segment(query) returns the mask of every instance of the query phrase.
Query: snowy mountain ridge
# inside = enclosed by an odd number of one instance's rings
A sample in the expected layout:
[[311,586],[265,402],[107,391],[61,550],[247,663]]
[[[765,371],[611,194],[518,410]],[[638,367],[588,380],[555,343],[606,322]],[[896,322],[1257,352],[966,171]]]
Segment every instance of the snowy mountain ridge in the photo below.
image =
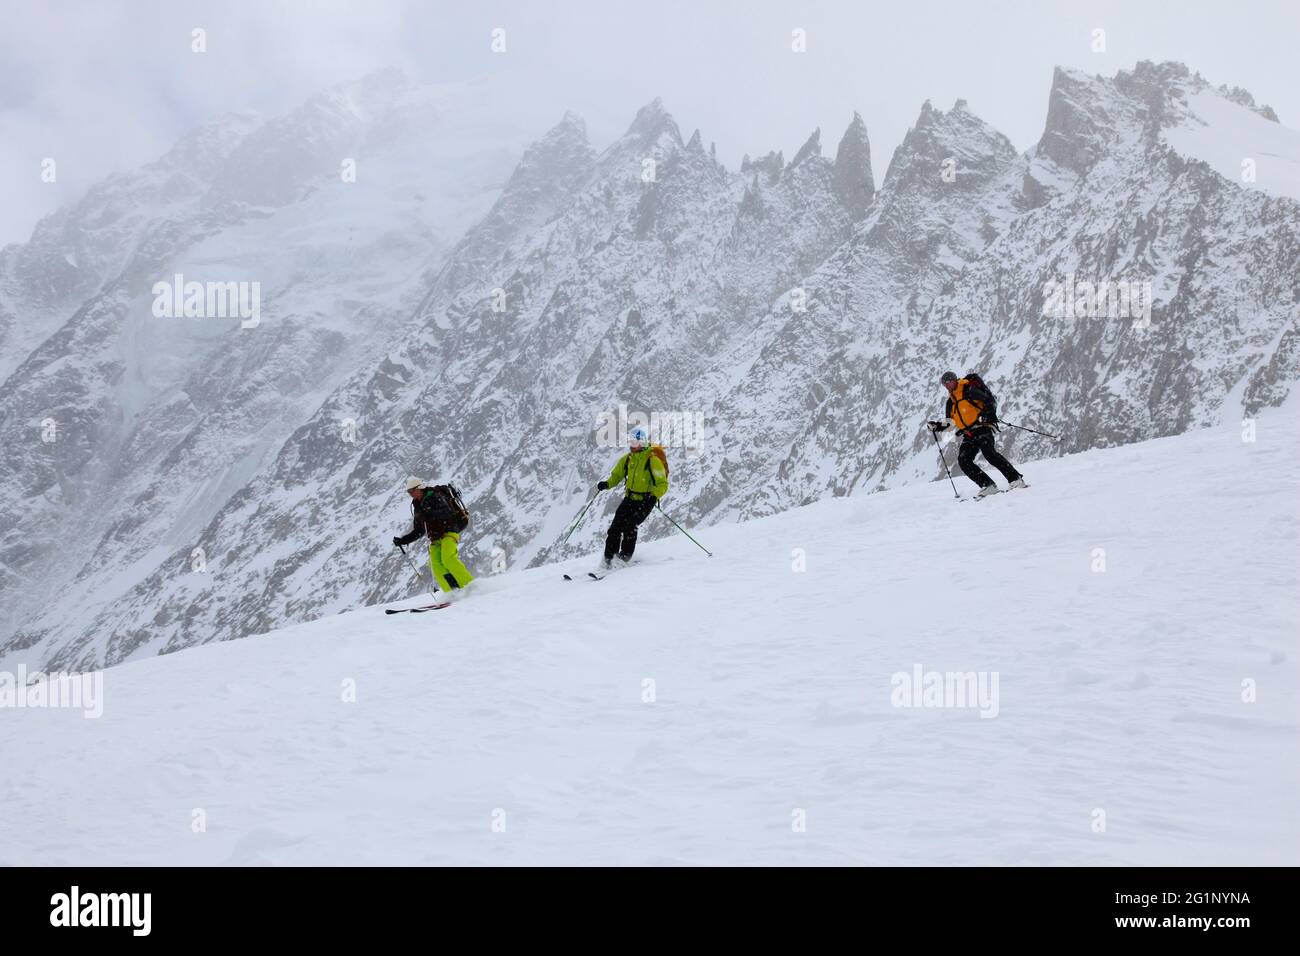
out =
[[[313,369],[327,356],[337,375],[317,381],[232,471],[226,431],[193,460],[202,504],[182,522],[162,501],[172,460],[128,455],[121,463],[130,517],[94,531],[98,559],[79,568],[83,586],[99,594],[89,606],[48,606],[22,617],[2,651],[58,666],[94,666],[257,632],[402,595],[409,585],[392,571],[389,537],[406,521],[399,483],[407,472],[457,481],[475,514],[465,550],[472,567],[546,563],[592,548],[590,537],[560,548],[558,538],[618,452],[595,445],[595,417],[618,406],[703,413],[710,436],[697,456],[673,451],[673,487],[665,506],[690,526],[768,515],[824,498],[910,485],[940,474],[924,421],[940,414],[939,371],[980,369],[1001,395],[1003,416],[1064,436],[1060,443],[1008,431],[1002,437],[1014,460],[1128,443],[1234,420],[1283,403],[1300,374],[1296,295],[1300,261],[1300,207],[1279,183],[1288,158],[1256,164],[1253,184],[1205,153],[1208,128],[1278,151],[1291,135],[1239,92],[1217,91],[1179,64],[1142,64],[1111,79],[1057,70],[1041,141],[1025,155],[960,101],[946,112],[926,104],[875,188],[865,124],[856,114],[829,160],[816,131],[789,164],[775,153],[728,171],[656,101],[641,109],[623,137],[597,154],[571,114],[528,150],[489,208],[431,270],[414,268],[381,342],[360,335],[356,352],[340,347],[355,321],[346,315],[305,359]],[[0,568],[31,575],[31,538],[52,526],[97,447],[85,428],[83,456],[18,460],[0,514]],[[1069,277],[1149,283],[1152,321],[1045,317],[1044,289]],[[281,387],[256,379],[224,408],[246,430]],[[26,422],[57,401],[84,405],[52,381],[24,384]],[[330,140],[317,129],[335,112],[329,104],[311,110],[311,142]],[[136,441],[151,441],[159,426],[137,418]],[[196,547],[209,559],[202,573],[190,567]],[[258,372],[247,360],[227,380]],[[272,322],[257,343],[284,332]],[[186,437],[188,411],[172,427]],[[100,356],[102,339],[78,354]]]

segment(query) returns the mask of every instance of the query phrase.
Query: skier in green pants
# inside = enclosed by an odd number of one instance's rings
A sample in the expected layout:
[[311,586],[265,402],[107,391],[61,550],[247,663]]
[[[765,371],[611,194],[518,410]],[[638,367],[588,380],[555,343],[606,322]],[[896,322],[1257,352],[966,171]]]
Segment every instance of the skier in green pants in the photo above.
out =
[[429,542],[429,558],[434,581],[440,590],[448,592],[465,587],[475,579],[458,556],[459,533],[468,525],[468,514],[460,503],[458,495],[447,485],[425,486],[420,479],[412,477],[407,480],[407,490],[412,500],[413,528],[408,534],[392,538],[394,545],[401,547],[427,535]]

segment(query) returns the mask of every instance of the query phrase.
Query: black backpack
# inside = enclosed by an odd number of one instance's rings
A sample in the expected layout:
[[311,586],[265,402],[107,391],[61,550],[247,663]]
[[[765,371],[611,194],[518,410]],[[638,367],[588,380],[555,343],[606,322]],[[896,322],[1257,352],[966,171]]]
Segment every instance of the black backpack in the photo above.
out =
[[997,415],[997,401],[996,397],[992,391],[987,385],[979,374],[975,372],[969,372],[963,377],[985,391],[990,396],[990,401],[982,413],[988,415],[991,420],[996,419]]
[[989,394],[996,405],[996,397],[992,391],[987,385],[979,374],[975,372],[968,372],[964,377]]
[[463,532],[468,526],[470,521],[470,515],[462,500],[458,491],[453,485],[436,485],[428,488],[428,493],[437,494],[452,517],[451,524],[451,530],[457,533]]

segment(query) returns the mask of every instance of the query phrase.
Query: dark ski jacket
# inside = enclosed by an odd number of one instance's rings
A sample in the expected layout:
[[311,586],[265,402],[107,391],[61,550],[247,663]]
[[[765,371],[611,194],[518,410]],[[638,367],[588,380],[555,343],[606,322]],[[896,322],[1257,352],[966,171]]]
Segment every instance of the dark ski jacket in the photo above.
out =
[[411,531],[397,540],[404,546],[427,534],[430,541],[436,541],[449,533],[454,532],[456,524],[456,516],[442,495],[433,492],[432,488],[425,487],[420,501],[412,500],[413,527]]

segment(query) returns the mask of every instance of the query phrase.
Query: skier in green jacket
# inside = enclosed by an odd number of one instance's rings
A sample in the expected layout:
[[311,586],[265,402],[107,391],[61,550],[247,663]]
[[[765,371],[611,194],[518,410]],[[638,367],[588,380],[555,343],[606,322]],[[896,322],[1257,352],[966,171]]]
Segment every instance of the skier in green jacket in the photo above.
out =
[[629,452],[621,457],[613,468],[608,479],[598,483],[597,490],[604,490],[625,483],[625,497],[619,505],[607,534],[602,567],[608,570],[616,553],[624,563],[630,561],[635,549],[639,525],[645,520],[668,489],[668,467],[661,447],[649,445],[647,431],[641,427],[635,427],[629,431]]

